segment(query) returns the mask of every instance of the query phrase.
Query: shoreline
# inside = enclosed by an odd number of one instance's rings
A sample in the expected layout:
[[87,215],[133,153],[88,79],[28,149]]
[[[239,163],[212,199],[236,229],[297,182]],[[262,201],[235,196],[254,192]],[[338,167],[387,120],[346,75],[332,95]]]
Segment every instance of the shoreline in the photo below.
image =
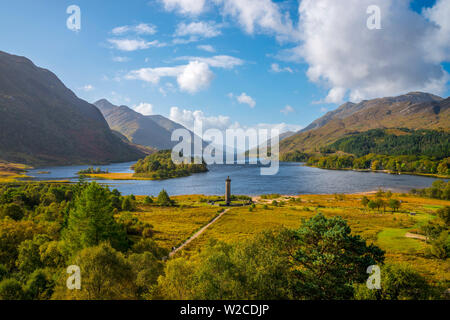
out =
[[350,171],[366,173],[382,173],[392,175],[401,175],[420,176],[433,178],[442,179],[450,179],[450,176],[445,176],[437,174],[418,173],[414,172],[409,172],[395,173],[391,172],[388,170],[378,170],[364,169],[342,168],[341,169],[327,168],[317,167],[319,166],[307,165],[306,162],[303,166],[320,169],[322,170],[341,171]]

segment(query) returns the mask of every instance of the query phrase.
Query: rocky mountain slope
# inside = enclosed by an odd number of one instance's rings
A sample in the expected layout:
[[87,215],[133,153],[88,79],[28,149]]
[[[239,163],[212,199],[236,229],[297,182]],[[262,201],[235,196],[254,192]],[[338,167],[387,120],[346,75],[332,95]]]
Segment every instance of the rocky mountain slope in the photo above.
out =
[[0,51],[0,159],[6,161],[30,164],[35,166],[50,165],[89,164],[113,162],[132,161],[144,156],[144,153],[132,145],[123,141],[112,132],[99,110],[91,104],[80,99],[59,80],[56,75],[48,70],[37,67],[27,58],[8,54]]

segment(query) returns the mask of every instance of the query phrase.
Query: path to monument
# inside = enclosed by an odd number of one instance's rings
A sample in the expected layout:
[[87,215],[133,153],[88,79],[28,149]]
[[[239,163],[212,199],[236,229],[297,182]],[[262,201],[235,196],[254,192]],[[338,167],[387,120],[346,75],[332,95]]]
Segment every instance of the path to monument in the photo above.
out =
[[169,257],[171,257],[186,246],[195,239],[197,238],[213,224],[218,220],[226,213],[231,209],[227,209],[225,210],[197,232],[191,237],[187,240],[180,246],[179,247],[174,249],[169,255]]

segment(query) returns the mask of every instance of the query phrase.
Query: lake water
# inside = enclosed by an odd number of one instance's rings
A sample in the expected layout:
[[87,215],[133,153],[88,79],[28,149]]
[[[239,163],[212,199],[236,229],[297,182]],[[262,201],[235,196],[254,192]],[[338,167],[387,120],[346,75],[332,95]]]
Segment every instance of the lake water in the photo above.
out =
[[[280,169],[277,175],[271,176],[260,176],[260,167],[253,165],[216,165],[208,166],[210,172],[192,175],[188,177],[159,181],[119,181],[99,180],[99,182],[107,184],[112,188],[116,188],[124,195],[134,194],[139,195],[157,195],[164,187],[170,195],[199,194],[210,195],[223,195],[225,187],[225,180],[229,175],[232,180],[232,194],[249,195],[257,195],[275,193],[287,195],[312,194],[353,193],[377,190],[379,188],[388,189],[398,192],[406,192],[413,188],[425,188],[430,186],[435,179],[428,177],[405,175],[395,175],[380,173],[345,171],[325,170],[307,167],[299,163],[280,163]],[[78,180],[77,172],[89,166],[69,166],[67,167],[49,167],[29,171],[28,175],[34,177],[38,180],[69,180],[74,181]],[[102,170],[107,169],[111,172],[120,172],[124,173],[133,172],[130,167],[134,162],[101,166]],[[37,174],[43,171],[49,171],[49,174]]]

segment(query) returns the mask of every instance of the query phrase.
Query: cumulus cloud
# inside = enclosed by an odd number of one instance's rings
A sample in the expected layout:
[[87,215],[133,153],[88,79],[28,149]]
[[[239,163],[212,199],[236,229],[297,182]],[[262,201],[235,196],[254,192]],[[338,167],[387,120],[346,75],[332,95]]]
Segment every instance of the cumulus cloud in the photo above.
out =
[[[194,125],[195,121],[201,122],[203,131],[204,132],[210,129],[216,129],[222,132],[224,137],[226,129],[233,129],[235,130],[240,129],[247,130],[251,129],[260,130],[270,130],[274,129],[278,130],[280,134],[290,131],[296,132],[302,129],[303,127],[298,125],[282,123],[272,124],[261,123],[251,126],[243,126],[238,122],[233,122],[230,117],[221,115],[215,116],[207,116],[203,111],[199,110],[193,111],[176,107],[172,107],[170,110],[170,114],[169,119],[182,125],[191,130],[194,130]],[[257,144],[253,145],[250,145],[249,148],[253,148],[257,146]],[[245,146],[239,146],[244,150]]]
[[129,25],[117,27],[112,30],[113,35],[122,35],[131,32],[142,35],[151,35],[155,34],[157,31],[157,27],[151,24],[142,23],[137,25],[131,26]]
[[162,77],[175,77],[180,88],[180,90],[191,93],[195,93],[207,87],[208,87],[214,76],[208,65],[205,63],[197,61],[192,61],[185,65],[172,67],[150,68],[144,68],[132,71],[125,78],[130,80],[135,79],[140,80],[154,84],[158,84]]
[[[209,67],[218,68],[230,69],[243,64],[243,61],[237,58],[226,56],[216,56],[208,58],[198,57],[182,57],[175,59],[189,61],[189,64],[172,67],[148,68],[144,68],[131,71],[124,77],[129,80],[140,80],[154,84],[158,84],[163,77],[172,77],[176,78],[180,90],[193,94],[208,87],[214,78],[214,74]],[[163,94],[165,94],[165,90],[163,89],[159,91]]]
[[157,40],[151,41],[147,41],[140,39],[128,39],[124,38],[126,39],[108,39],[108,42],[115,48],[122,51],[127,51],[127,52],[139,50],[147,49],[151,47],[161,47],[166,45],[163,43],[161,43]]
[[256,102],[252,97],[248,95],[245,92],[240,95],[236,97],[237,101],[242,104],[246,104],[253,108],[256,106]]
[[192,22],[188,24],[183,22],[178,25],[176,30],[174,36],[179,37],[191,36],[195,36],[205,38],[212,38],[217,36],[221,34],[219,27],[216,23],[212,21],[208,22],[198,21],[200,22]]
[[282,113],[286,115],[289,115],[287,114],[291,113],[295,112],[294,108],[292,106],[288,105],[280,111]]
[[190,56],[179,57],[175,60],[197,61],[205,63],[211,67],[230,69],[244,64],[244,61],[238,58],[230,56],[224,55],[218,55],[220,56],[206,57],[188,57]]
[[[303,44],[288,52],[290,57],[305,61],[310,65],[307,74],[311,81],[331,88],[324,102],[340,103],[348,95],[352,101],[399,94],[411,91],[426,90],[438,94],[442,93],[449,78],[439,62],[448,57],[450,4],[446,1],[439,0],[434,8],[425,11],[425,17],[410,10],[408,1],[380,0],[303,0],[299,7],[300,25],[303,35]],[[369,5],[378,5],[381,10],[381,30],[370,30],[366,27],[368,16],[366,12]],[[425,41],[435,35],[433,42]]]
[[177,107],[172,107],[170,110],[170,114],[169,118],[173,121],[181,124],[187,128],[193,131],[195,121],[198,121],[202,123],[204,131],[214,128],[214,129],[225,130],[231,126],[231,121],[229,117],[220,115],[218,116],[206,116],[203,111],[199,110],[192,111],[185,109],[181,110]]
[[433,29],[426,38],[426,47],[433,48],[429,53],[429,58],[435,62],[449,61],[450,59],[450,1],[438,0],[434,7],[425,9],[423,14],[430,22],[434,23],[437,28]]
[[197,15],[201,13],[206,9],[205,0],[159,0],[161,1],[166,11],[175,11],[182,14],[193,15]]
[[279,5],[269,0],[215,0],[216,3],[221,6],[221,11],[224,16],[229,16],[232,18],[237,20],[247,33],[252,34],[256,32],[272,34],[275,34],[278,40],[283,41],[298,39],[299,35],[298,31],[294,26],[288,12],[282,12],[280,5]]
[[207,64],[203,62],[196,61],[192,61],[184,68],[182,73],[177,76],[177,81],[181,90],[191,93],[194,93],[209,86],[210,83],[214,77],[214,75]]
[[216,51],[214,47],[210,45],[199,45],[198,44],[197,49],[212,53],[214,53]]
[[293,73],[293,70],[289,67],[287,67],[281,68],[279,64],[275,63],[274,62],[271,66],[271,71],[276,73],[280,73],[284,72]]
[[140,103],[140,104],[133,107],[134,111],[135,111],[142,114],[143,115],[147,116],[148,115],[153,115],[153,108],[152,104],[148,103]]

